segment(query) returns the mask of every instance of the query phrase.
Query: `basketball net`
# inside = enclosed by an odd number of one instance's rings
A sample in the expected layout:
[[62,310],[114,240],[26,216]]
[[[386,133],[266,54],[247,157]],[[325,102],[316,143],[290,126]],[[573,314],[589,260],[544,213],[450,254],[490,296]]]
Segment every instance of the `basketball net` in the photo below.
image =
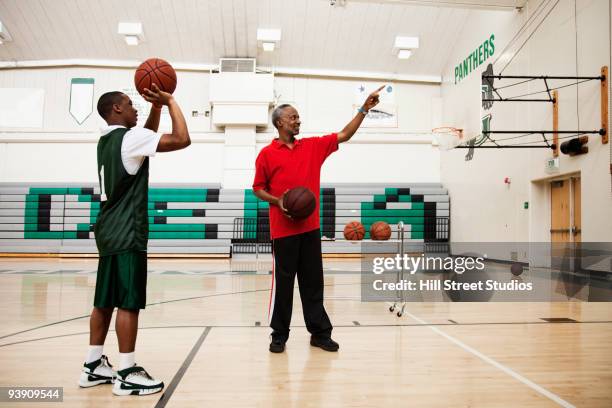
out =
[[438,127],[432,129],[432,133],[435,141],[434,145],[437,145],[440,150],[448,150],[452,149],[456,147],[462,143],[463,135],[463,129],[452,127]]

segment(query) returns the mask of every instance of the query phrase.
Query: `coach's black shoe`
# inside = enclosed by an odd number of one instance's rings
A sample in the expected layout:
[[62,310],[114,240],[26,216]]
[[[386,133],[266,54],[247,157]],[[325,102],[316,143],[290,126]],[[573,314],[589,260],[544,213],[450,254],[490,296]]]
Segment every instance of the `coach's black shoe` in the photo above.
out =
[[275,338],[273,337],[269,347],[269,351],[273,353],[280,353],[284,352],[285,348],[285,341],[279,338]]
[[311,336],[310,342],[311,346],[313,346],[318,347],[326,351],[332,352],[336,352],[339,348],[339,344],[331,339],[332,338],[320,338],[313,336]]

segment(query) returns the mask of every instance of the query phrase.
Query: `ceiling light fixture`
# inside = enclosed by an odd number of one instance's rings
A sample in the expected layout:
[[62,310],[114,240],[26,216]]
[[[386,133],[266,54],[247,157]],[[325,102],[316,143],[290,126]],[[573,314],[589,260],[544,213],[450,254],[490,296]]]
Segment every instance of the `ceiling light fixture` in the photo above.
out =
[[280,47],[281,33],[281,29],[267,29],[257,28],[257,38],[258,46],[262,48],[265,51],[274,51],[274,49]]
[[417,37],[396,36],[395,39],[392,51],[399,59],[408,59],[412,55],[412,51],[419,48],[419,38]]
[[263,42],[262,45],[263,50],[269,52],[270,52],[274,51],[275,47],[275,43],[273,42]]
[[400,59],[408,59],[411,57],[412,53],[412,51],[410,50],[400,49],[398,52],[397,57]]
[[144,34],[143,32],[142,23],[136,22],[120,22],[118,25],[118,34],[123,35],[127,45],[135,46],[144,41]]
[[139,40],[137,36],[131,35],[127,35],[124,37],[127,45],[133,46],[137,46],[139,44]]

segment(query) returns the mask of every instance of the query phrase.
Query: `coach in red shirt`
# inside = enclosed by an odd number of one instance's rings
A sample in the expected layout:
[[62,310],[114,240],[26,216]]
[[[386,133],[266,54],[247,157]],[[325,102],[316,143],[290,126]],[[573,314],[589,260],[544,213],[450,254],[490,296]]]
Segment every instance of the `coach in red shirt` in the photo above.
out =
[[[254,193],[257,197],[270,203],[270,227],[273,244],[273,271],[271,296],[269,306],[269,322],[273,330],[270,352],[283,353],[288,338],[292,311],[294,282],[297,275],[305,322],[311,337],[310,344],[328,351],[337,351],[340,345],[331,339],[332,325],[323,305],[323,291],[324,285],[320,234],[319,203],[321,165],[329,155],[338,149],[338,144],[348,141],[357,130],[370,109],[379,103],[379,93],[384,86],[369,95],[357,114],[340,132],[318,137],[296,139],[301,124],[297,110],[290,105],[284,104],[277,107],[272,114],[272,122],[280,135],[261,151],[256,160],[256,171],[253,186]],[[310,188],[316,198],[316,209],[308,218],[301,220],[291,219],[282,204],[285,191],[298,186]]]

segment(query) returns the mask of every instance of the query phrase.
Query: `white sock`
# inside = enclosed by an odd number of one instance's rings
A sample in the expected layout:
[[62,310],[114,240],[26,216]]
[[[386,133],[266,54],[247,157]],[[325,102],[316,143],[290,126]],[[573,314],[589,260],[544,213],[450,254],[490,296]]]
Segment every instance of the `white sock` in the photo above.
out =
[[100,359],[103,353],[103,345],[90,345],[89,348],[86,360],[86,363],[90,363]]
[[120,360],[119,363],[119,370],[123,370],[130,367],[134,366],[135,362],[135,352],[130,352],[132,353],[119,353]]

